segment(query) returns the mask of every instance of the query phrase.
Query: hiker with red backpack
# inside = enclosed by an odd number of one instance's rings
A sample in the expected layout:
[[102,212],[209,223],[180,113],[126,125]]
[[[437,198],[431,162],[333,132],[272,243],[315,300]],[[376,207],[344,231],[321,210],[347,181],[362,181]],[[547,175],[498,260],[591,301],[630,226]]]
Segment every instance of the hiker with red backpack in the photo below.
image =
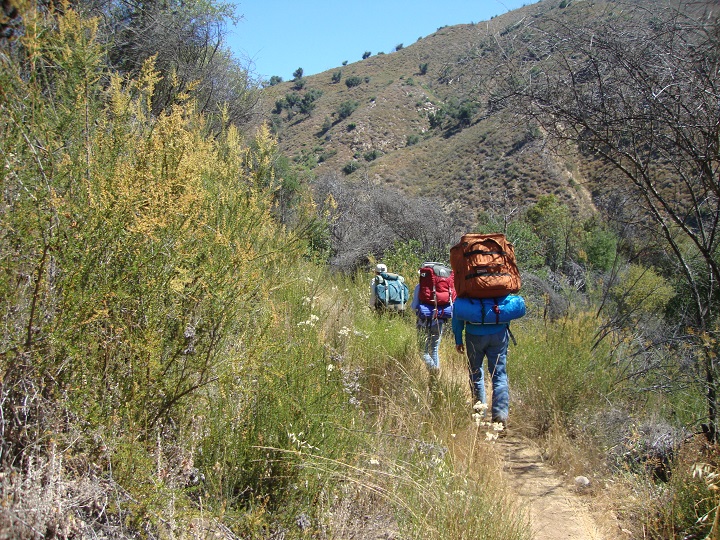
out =
[[424,262],[419,271],[419,282],[414,291],[411,307],[415,311],[417,318],[418,335],[424,361],[432,375],[438,375],[440,367],[439,349],[444,325],[452,316],[452,306],[456,297],[452,271],[449,267],[437,262]]
[[509,322],[526,314],[523,298],[515,293],[520,291],[521,281],[515,258],[513,244],[507,241],[504,234],[464,234],[459,243],[450,249],[450,258],[458,297],[455,303],[452,326],[457,352],[463,354],[467,353],[470,382],[474,401],[486,403],[485,381],[483,365],[487,356],[487,367],[492,383],[492,404],[491,409],[492,421],[502,424],[506,429],[509,412],[509,387],[506,366],[509,341],[511,337]]

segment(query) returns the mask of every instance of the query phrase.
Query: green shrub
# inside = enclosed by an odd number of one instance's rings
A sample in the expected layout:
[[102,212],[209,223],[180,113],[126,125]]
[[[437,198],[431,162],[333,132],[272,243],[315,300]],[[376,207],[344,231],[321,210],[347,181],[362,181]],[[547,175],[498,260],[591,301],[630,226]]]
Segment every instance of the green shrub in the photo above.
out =
[[353,87],[358,86],[363,83],[363,79],[358,76],[350,76],[345,79],[345,83],[348,88],[352,88]]
[[[522,412],[516,420],[530,436],[544,435],[557,428],[569,432],[583,428],[577,423],[606,408],[605,397],[613,390],[614,374],[610,368],[609,355],[604,345],[596,349],[593,337],[597,323],[593,317],[578,313],[558,324],[542,326],[540,320],[522,319],[512,327],[518,342],[518,347],[511,347],[509,353],[508,368],[514,391],[513,402],[523,402]],[[530,305],[527,310],[531,313],[543,307]]]
[[338,106],[337,113],[341,120],[346,118],[350,116],[359,106],[359,102],[352,100],[348,100],[343,102]]
[[350,174],[360,168],[360,164],[356,161],[355,160],[348,162],[342,169],[345,174]]

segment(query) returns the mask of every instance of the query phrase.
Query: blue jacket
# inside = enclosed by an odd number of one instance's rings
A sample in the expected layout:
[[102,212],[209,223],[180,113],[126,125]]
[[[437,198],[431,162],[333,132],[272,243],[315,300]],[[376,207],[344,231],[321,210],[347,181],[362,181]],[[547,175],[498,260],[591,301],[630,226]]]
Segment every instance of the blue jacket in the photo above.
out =
[[[419,315],[419,284],[415,286],[413,293],[413,298],[411,304],[411,309],[415,312],[418,317],[418,322],[417,320],[418,327],[426,328],[428,325],[428,320],[421,319]],[[433,319],[429,321],[430,326],[436,326],[439,324],[438,319]]]
[[510,325],[506,324],[472,324],[456,318],[452,318],[452,328],[456,345],[460,345],[463,344],[463,331],[469,334],[476,335],[488,335],[506,331]]

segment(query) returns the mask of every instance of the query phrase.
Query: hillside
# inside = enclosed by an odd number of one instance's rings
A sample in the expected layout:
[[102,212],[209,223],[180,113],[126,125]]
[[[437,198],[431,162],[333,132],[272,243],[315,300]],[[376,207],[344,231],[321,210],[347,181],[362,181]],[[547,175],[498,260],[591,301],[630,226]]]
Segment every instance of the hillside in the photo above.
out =
[[[434,195],[467,208],[485,208],[490,199],[505,199],[524,206],[551,192],[577,210],[590,208],[592,201],[575,164],[565,163],[546,150],[540,130],[488,105],[495,85],[495,76],[506,52],[497,37],[504,39],[526,24],[556,24],[606,13],[608,2],[574,2],[562,10],[560,0],[544,0],[484,22],[445,27],[411,45],[391,53],[378,55],[312,76],[267,87],[263,92],[263,117],[270,122],[278,136],[280,148],[297,162],[307,165],[318,176],[334,174],[353,182],[368,182],[398,188],[414,196]],[[340,108],[350,103],[357,107],[345,118]],[[348,80],[361,81],[350,87]],[[302,106],[312,100],[308,111]]]

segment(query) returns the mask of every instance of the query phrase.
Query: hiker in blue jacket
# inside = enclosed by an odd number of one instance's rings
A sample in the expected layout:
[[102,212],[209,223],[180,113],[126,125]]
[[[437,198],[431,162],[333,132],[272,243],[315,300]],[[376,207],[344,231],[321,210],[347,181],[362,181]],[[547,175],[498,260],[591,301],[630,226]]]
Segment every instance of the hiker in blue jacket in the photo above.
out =
[[440,369],[440,365],[439,350],[445,319],[441,318],[437,318],[427,319],[420,316],[419,307],[420,309],[419,295],[420,285],[415,285],[411,307],[417,316],[417,326],[420,343],[424,361],[432,375],[436,375]]
[[[463,354],[467,351],[470,381],[475,401],[486,402],[483,364],[486,355],[488,360],[487,367],[492,383],[492,404],[491,409],[492,421],[501,423],[506,428],[509,411],[509,388],[506,368],[507,352],[509,341],[509,329],[507,324],[473,324],[453,317],[452,324],[457,352]],[[463,332],[465,336],[465,346],[463,342]]]

